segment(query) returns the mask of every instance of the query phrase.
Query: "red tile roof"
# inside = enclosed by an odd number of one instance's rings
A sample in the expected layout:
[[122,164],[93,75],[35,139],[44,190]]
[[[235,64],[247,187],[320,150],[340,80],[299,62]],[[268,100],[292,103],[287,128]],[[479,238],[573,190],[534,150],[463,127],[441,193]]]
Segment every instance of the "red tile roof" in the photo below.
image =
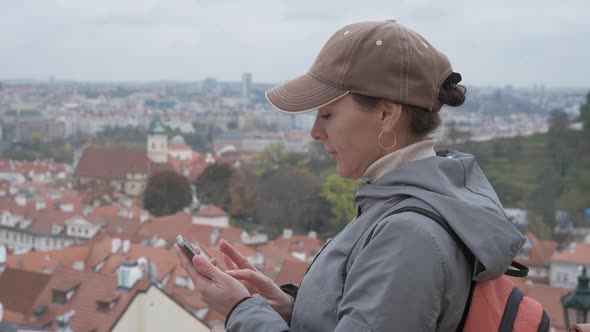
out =
[[125,261],[137,262],[141,257],[145,258],[156,266],[157,277],[160,281],[167,275],[171,273],[174,267],[179,264],[176,254],[170,249],[150,247],[135,243],[131,244],[128,252],[125,255],[120,248],[116,254],[110,254],[100,272],[103,273],[116,273],[117,268]]
[[277,277],[275,281],[278,285],[289,283],[294,283],[299,284],[301,281],[309,265],[308,263],[299,261],[285,260]]
[[316,238],[316,239],[305,236],[297,235],[292,236],[290,239],[285,239],[281,234],[274,242],[275,245],[279,247],[287,250],[292,253],[295,252],[301,252],[305,253],[309,256],[313,256],[321,249],[322,245],[322,241]]
[[191,150],[193,150],[188,145],[184,144],[169,144],[168,146],[168,150],[182,151]]
[[264,259],[264,266],[261,270],[263,273],[274,280],[276,280],[278,274],[283,263],[288,260],[293,261],[299,261],[295,258],[285,249],[277,247],[274,243],[267,243],[256,247],[258,248],[256,249],[263,255]]
[[195,216],[204,217],[212,217],[227,216],[226,212],[216,206],[212,205],[208,205],[204,206],[195,213]]
[[74,175],[80,177],[93,177],[117,179],[121,179],[125,178],[128,172],[136,172],[150,175],[161,171],[174,169],[171,164],[163,163],[155,163],[149,160],[146,151],[129,149],[108,149],[89,147],[84,151],[75,171]]
[[[130,291],[117,290],[117,276],[90,272],[76,271],[64,268],[56,271],[51,277],[48,283],[34,303],[33,308],[43,305],[48,306],[38,318],[32,314],[28,317],[27,323],[37,326],[43,326],[49,322],[54,322],[56,317],[74,309],[76,313],[71,319],[69,324],[73,331],[91,331],[95,328],[97,332],[105,332],[110,330],[138,292],[146,290],[150,286],[149,282],[142,280],[138,281],[135,287]],[[80,281],[80,285],[70,300],[65,304],[53,304],[53,289],[58,285],[71,280]],[[110,311],[105,313],[97,311],[97,300],[103,298],[105,294],[117,293],[119,299]],[[53,323],[52,328],[57,326]]]
[[33,251],[20,255],[8,255],[6,263],[10,268],[34,272],[50,273],[60,266],[71,268],[75,262],[83,262],[85,261],[89,251],[89,247],[81,245],[63,249],[46,251]]
[[[23,318],[31,311],[34,302],[49,281],[50,276],[44,274],[7,268],[4,272],[0,274],[0,301],[4,306],[5,310],[21,314]],[[26,287],[17,287],[22,285]],[[20,320],[16,322],[21,323]]]
[[552,257],[552,262],[562,262],[583,265],[590,265],[590,244],[583,242],[573,244],[570,249],[566,249]]
[[[175,280],[171,278],[162,289],[167,294],[176,301],[183,306],[192,310],[197,310],[209,307],[201,298],[199,294],[193,289],[175,286]],[[176,269],[180,269],[185,276],[186,274],[183,269],[179,267]]]
[[240,243],[237,244],[234,245],[234,246],[242,255],[246,257],[255,256],[257,251],[248,246]]
[[[54,224],[58,225],[63,226],[65,221],[70,219],[78,214],[75,212],[63,212],[58,210],[44,209],[45,210],[36,211],[32,224],[28,228],[29,231],[32,231],[37,233],[52,234],[53,226]],[[62,235],[65,234],[64,229],[61,233]]]
[[202,245],[207,246],[211,245],[211,232],[216,229],[220,232],[217,240],[214,244],[216,245],[220,239],[224,239],[231,243],[235,243],[239,242],[243,229],[231,227],[225,227],[221,228],[205,225],[196,225],[192,224],[192,216],[188,213],[182,212],[177,214],[160,218],[153,218],[143,224],[140,229],[139,236],[143,239],[150,239],[157,235],[170,243],[174,243],[177,235],[182,234],[190,243],[198,242]]
[[[526,235],[528,239],[532,246],[531,249],[526,250],[528,254],[528,258],[518,258],[518,261],[528,266],[538,266],[549,267],[551,262],[551,258],[556,249],[557,249],[558,243],[554,241],[544,240],[539,240],[533,233],[529,231]],[[526,249],[522,249],[523,251]]]

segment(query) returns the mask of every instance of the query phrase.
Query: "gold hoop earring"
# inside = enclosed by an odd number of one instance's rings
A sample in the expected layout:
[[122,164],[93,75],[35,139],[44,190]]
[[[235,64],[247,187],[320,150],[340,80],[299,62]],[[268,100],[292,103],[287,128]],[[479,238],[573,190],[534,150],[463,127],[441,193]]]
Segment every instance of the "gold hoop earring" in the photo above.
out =
[[378,142],[379,146],[384,149],[387,150],[393,149],[396,146],[397,142],[397,137],[395,133],[396,132],[392,132],[393,135],[395,140],[394,139],[394,144],[390,147],[385,147],[381,142],[382,135],[384,134],[384,130],[383,129],[379,135],[378,140]]

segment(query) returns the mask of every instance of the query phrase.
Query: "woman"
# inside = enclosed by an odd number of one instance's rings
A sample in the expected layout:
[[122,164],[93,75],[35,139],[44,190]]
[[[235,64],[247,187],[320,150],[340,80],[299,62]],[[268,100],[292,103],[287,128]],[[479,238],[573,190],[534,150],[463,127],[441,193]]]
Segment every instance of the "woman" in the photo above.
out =
[[[198,255],[191,263],[180,254],[184,267],[191,276],[204,301],[217,311],[227,315],[226,329],[233,331],[454,331],[460,323],[467,299],[471,280],[495,279],[505,271],[524,242],[522,235],[508,221],[497,196],[472,156],[454,151],[434,152],[434,141],[429,136],[440,124],[439,112],[443,105],[458,106],[464,102],[466,89],[458,84],[462,76],[453,72],[448,59],[420,35],[394,21],[358,23],[346,26],[336,32],[322,49],[308,73],[268,91],[266,96],[273,105],[284,112],[297,113],[319,110],[311,134],[314,139],[322,141],[340,176],[350,179],[367,178],[366,182],[356,189],[354,202],[358,214],[317,256],[299,286],[291,285],[278,286],[257,271],[229,244],[222,241],[220,246],[230,270],[222,272]],[[429,217],[415,212],[391,213],[404,206],[420,207],[444,218],[470,251],[467,256],[445,230]]]

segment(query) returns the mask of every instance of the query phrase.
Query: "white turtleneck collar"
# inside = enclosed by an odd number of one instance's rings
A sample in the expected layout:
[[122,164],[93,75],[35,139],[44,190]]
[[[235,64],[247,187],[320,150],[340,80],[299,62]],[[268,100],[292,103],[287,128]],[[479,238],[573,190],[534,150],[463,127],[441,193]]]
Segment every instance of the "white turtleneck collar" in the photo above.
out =
[[435,154],[434,147],[435,139],[428,139],[410,145],[401,149],[392,152],[379,159],[369,166],[362,177],[367,178],[370,182],[374,182],[388,172],[414,161],[437,155]]

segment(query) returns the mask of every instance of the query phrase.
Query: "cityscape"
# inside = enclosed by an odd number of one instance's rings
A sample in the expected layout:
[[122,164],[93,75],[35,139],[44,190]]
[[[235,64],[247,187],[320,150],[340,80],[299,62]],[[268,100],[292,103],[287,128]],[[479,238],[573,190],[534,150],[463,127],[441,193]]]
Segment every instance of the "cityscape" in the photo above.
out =
[[[357,14],[354,10],[333,12],[327,2],[312,11],[295,4],[188,2],[125,4],[108,1],[95,13],[81,5],[55,5],[51,15],[43,15],[43,4],[0,5],[0,21],[5,20],[7,29],[0,31],[0,42],[8,51],[0,56],[0,331],[104,332],[181,330],[186,331],[226,331],[226,319],[200,297],[195,283],[182,267],[173,247],[180,233],[204,257],[223,271],[233,269],[220,247],[222,239],[235,247],[252,266],[278,285],[299,284],[323,247],[360,214],[354,204],[355,191],[365,178],[356,181],[340,178],[324,145],[310,135],[318,111],[295,116],[276,111],[265,92],[300,70],[325,39],[320,35]],[[440,128],[432,134],[437,150],[451,149],[473,154],[498,196],[507,218],[527,240],[514,259],[530,268],[527,278],[510,278],[525,296],[538,300],[551,319],[550,332],[568,331],[563,299],[588,286],[587,269],[590,265],[590,90],[582,46],[588,28],[581,14],[588,5],[574,1],[570,8],[555,5],[543,13],[515,5],[514,12],[532,22],[530,28],[495,5],[468,5],[457,9],[456,23],[438,17],[447,10],[445,6],[407,3],[386,8],[399,10],[451,53],[464,53],[452,61],[465,69],[466,102],[459,107],[442,107]],[[570,19],[580,25],[574,33],[551,25],[545,31],[538,25],[549,18],[562,25]],[[439,26],[446,23],[450,32],[464,30],[473,46],[457,42]],[[534,52],[554,33],[555,48],[572,52]],[[373,0],[376,9],[359,9],[359,15],[381,15],[382,2]],[[29,12],[30,27],[13,18]],[[85,32],[70,31],[60,25],[62,20]],[[27,37],[19,41],[7,32],[12,29]],[[564,68],[549,68],[552,62],[560,62]],[[50,42],[43,40],[53,33],[58,37]],[[499,17],[490,20],[485,8]],[[279,18],[266,18],[265,10]],[[514,32],[513,38],[496,36]],[[497,64],[488,57],[491,49]]]

